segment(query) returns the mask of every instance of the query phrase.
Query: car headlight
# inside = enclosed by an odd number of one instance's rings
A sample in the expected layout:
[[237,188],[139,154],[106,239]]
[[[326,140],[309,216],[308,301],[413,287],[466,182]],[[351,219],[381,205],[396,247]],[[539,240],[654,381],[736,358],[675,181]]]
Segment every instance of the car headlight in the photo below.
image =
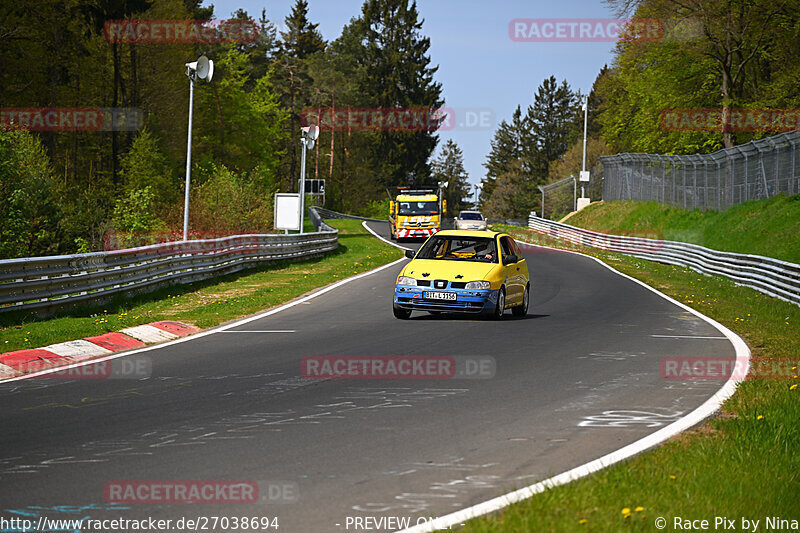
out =
[[404,276],[400,276],[399,278],[398,276],[397,284],[402,285],[406,285],[415,286],[418,284],[417,283],[416,279],[409,277]]
[[490,282],[486,281],[471,281],[466,284],[465,289],[490,289]]

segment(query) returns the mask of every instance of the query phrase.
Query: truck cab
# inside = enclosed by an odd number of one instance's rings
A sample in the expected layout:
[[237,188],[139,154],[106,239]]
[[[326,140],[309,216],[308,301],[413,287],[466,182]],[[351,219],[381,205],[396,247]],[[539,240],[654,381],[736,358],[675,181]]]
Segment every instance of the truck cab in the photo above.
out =
[[391,236],[393,240],[420,238],[426,238],[441,230],[441,220],[446,206],[437,191],[429,190],[411,190],[403,188],[397,188],[398,194],[394,197],[389,193],[391,199],[389,217],[391,228]]

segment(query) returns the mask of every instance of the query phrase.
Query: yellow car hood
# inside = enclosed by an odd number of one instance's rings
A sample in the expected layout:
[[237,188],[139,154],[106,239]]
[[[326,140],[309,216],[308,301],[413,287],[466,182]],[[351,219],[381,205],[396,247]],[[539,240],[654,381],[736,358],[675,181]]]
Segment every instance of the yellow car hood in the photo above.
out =
[[403,275],[419,279],[444,279],[452,281],[462,281],[466,282],[487,279],[491,271],[501,266],[496,263],[491,263],[464,261],[445,260],[415,259],[405,267]]

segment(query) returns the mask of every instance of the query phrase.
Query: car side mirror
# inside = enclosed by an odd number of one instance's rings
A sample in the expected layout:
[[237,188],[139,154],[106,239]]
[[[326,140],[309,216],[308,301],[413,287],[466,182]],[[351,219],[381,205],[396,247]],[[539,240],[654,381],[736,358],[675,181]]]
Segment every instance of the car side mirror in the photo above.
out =
[[415,251],[413,250],[406,250],[405,253],[405,257],[412,259],[413,259],[415,255]]
[[513,264],[518,262],[518,258],[517,256],[512,254],[513,255],[505,255],[503,258],[503,264],[506,265]]

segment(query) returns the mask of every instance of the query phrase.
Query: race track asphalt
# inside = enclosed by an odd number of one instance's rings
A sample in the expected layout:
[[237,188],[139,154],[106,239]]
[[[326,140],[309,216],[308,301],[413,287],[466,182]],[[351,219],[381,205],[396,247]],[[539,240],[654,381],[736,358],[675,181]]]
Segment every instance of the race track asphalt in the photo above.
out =
[[[281,532],[353,531],[354,518],[411,518],[440,516],[534,482],[592,460],[655,431],[693,410],[717,391],[722,382],[664,379],[661,369],[664,357],[734,358],[734,347],[714,327],[643,287],[582,256],[533,247],[523,247],[532,277],[531,305],[527,317],[491,321],[470,317],[416,314],[408,321],[396,320],[391,313],[393,284],[401,263],[350,282],[283,311],[222,331],[124,357],[152,367],[152,375],[139,379],[41,379],[0,383],[0,517],[176,519],[183,517],[218,516],[278,517]],[[430,379],[308,379],[301,375],[301,359],[312,356],[452,356],[492,362],[493,372],[472,378]],[[131,480],[246,480],[260,483],[263,501],[248,504],[115,504],[103,494],[108,483]],[[379,232],[387,234],[386,224],[370,223]]]

